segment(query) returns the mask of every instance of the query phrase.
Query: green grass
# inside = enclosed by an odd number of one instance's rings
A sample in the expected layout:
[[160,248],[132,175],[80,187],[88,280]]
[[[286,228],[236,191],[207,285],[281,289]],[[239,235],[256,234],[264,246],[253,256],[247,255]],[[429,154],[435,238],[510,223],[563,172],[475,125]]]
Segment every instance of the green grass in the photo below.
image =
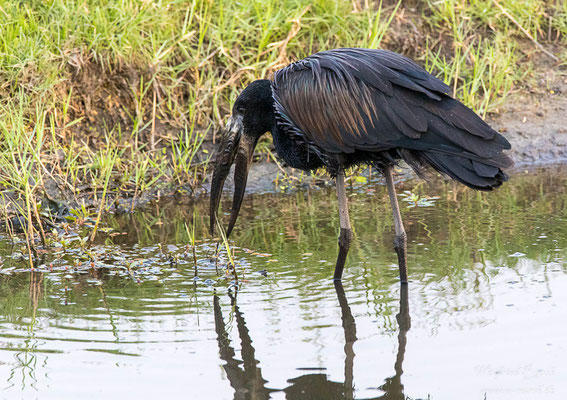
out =
[[[514,85],[524,79],[532,69],[532,64],[526,60],[529,55],[537,50],[537,45],[517,26],[520,25],[535,41],[565,43],[567,32],[565,24],[566,6],[563,1],[517,0],[475,0],[471,1],[453,0],[427,0],[428,8],[425,18],[432,29],[452,38],[449,45],[428,46],[425,56],[425,63],[430,72],[439,74],[446,82],[452,86],[454,95],[483,116],[488,112],[495,111],[503,104]],[[563,50],[557,56],[565,62],[567,58],[567,53]],[[539,57],[549,57],[542,53]]]
[[[519,24],[541,43],[558,43],[556,55],[565,61],[565,38],[567,34],[567,5],[564,1],[500,0],[499,4],[517,21],[517,25],[494,5],[494,0],[430,0],[408,5],[394,1],[374,2],[353,10],[353,2],[329,0],[255,0],[238,2],[225,0],[161,1],[110,0],[102,1],[22,1],[8,0],[0,3],[0,189],[8,205],[3,204],[1,216],[18,215],[25,221],[34,220],[47,187],[56,188],[66,203],[104,211],[117,197],[136,198],[164,188],[178,187],[190,192],[206,177],[210,152],[202,146],[206,137],[213,137],[229,113],[231,104],[243,86],[252,80],[265,77],[290,62],[320,50],[346,46],[398,48],[399,38],[413,34],[396,30],[406,22],[418,23],[422,37],[412,56],[453,87],[455,95],[482,115],[497,110],[521,79],[533,68],[525,55],[538,50],[517,26]],[[43,225],[36,223],[25,228],[31,244],[39,237]],[[270,149],[267,141],[259,149]]]

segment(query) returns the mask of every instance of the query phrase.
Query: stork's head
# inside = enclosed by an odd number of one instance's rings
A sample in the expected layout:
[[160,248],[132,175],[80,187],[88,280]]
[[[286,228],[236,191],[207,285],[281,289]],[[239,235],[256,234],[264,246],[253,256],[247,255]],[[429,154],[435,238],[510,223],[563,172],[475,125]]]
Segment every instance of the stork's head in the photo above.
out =
[[229,225],[226,232],[226,237],[230,235],[239,213],[246,186],[248,173],[255,147],[261,135],[272,129],[274,123],[273,100],[270,80],[256,80],[246,87],[237,98],[233,106],[232,115],[228,121],[223,133],[217,152],[216,161],[211,184],[210,211],[210,230],[213,235],[216,222],[217,212],[225,180],[230,170],[231,165],[235,162],[234,182],[235,188]]

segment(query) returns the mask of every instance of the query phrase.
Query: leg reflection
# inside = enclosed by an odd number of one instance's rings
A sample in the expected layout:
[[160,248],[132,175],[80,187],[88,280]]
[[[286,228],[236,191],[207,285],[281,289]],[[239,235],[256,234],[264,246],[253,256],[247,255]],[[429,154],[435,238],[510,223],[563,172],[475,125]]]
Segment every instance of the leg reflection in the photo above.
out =
[[356,324],[347,300],[341,281],[334,281],[335,288],[341,311],[342,326],[344,331],[345,341],[344,352],[345,350],[345,390],[346,398],[350,399],[354,399],[354,392],[353,371],[355,352],[354,354],[353,345],[357,339],[356,334]]
[[286,394],[286,399],[293,400],[304,400],[323,399],[327,400],[342,399],[346,399],[350,400],[354,398],[354,390],[353,369],[355,353],[352,347],[357,339],[356,334],[356,324],[347,300],[342,284],[340,280],[335,280],[334,284],[341,312],[342,325],[345,339],[345,361],[344,370],[345,378],[344,383],[330,381],[325,373],[321,373],[304,375],[288,380],[291,385],[284,390]]
[[[255,352],[244,317],[236,303],[236,297],[231,296],[231,303],[234,309],[238,332],[241,342],[242,361],[236,359],[234,350],[230,342],[223,319],[218,297],[215,295],[213,299],[215,323],[220,356],[225,363],[224,367],[229,381],[235,392],[234,399],[270,399],[270,394],[277,391],[265,387],[266,382],[263,378],[255,356]],[[288,380],[289,386],[282,390],[288,400],[304,400],[323,399],[327,400],[344,399],[352,400],[354,396],[354,383],[353,370],[355,354],[353,347],[357,339],[356,324],[349,305],[341,281],[334,282],[337,297],[341,311],[341,317],[345,340],[344,350],[345,354],[344,375],[344,382],[338,382],[330,381],[326,373],[312,373],[299,376]],[[396,317],[399,328],[398,339],[398,350],[394,366],[395,375],[389,378],[378,388],[385,393],[376,398],[383,399],[405,399],[403,385],[400,380],[403,373],[402,367],[407,342],[406,335],[411,326],[408,299],[408,284],[401,284],[400,299],[400,309]]]
[[394,363],[395,376],[386,379],[384,384],[379,388],[385,392],[379,399],[396,399],[405,400],[404,387],[400,380],[403,373],[402,365],[404,359],[407,340],[406,334],[411,329],[411,320],[409,311],[408,294],[408,285],[403,283],[400,286],[400,312],[395,316],[399,326],[398,341],[398,350],[395,365]]

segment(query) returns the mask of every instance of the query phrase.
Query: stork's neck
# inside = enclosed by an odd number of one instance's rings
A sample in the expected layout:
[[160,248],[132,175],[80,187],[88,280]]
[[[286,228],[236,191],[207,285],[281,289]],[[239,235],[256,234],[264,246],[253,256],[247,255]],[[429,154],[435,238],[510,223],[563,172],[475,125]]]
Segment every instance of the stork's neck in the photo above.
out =
[[308,143],[303,140],[299,137],[290,135],[282,126],[278,125],[277,120],[274,118],[273,126],[271,130],[274,146],[278,155],[291,167],[307,171],[316,169],[322,167],[323,163],[314,151],[309,147]]

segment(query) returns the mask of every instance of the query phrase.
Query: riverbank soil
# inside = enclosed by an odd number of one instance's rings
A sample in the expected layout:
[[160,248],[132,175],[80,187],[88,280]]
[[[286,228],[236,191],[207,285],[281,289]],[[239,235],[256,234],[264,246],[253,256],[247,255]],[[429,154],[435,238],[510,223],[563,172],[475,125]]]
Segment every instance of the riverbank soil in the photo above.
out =
[[494,115],[490,122],[509,139],[512,145],[511,155],[517,166],[563,162],[567,160],[567,68],[559,67],[536,70],[535,85],[526,88],[510,95],[503,107],[501,113]]

